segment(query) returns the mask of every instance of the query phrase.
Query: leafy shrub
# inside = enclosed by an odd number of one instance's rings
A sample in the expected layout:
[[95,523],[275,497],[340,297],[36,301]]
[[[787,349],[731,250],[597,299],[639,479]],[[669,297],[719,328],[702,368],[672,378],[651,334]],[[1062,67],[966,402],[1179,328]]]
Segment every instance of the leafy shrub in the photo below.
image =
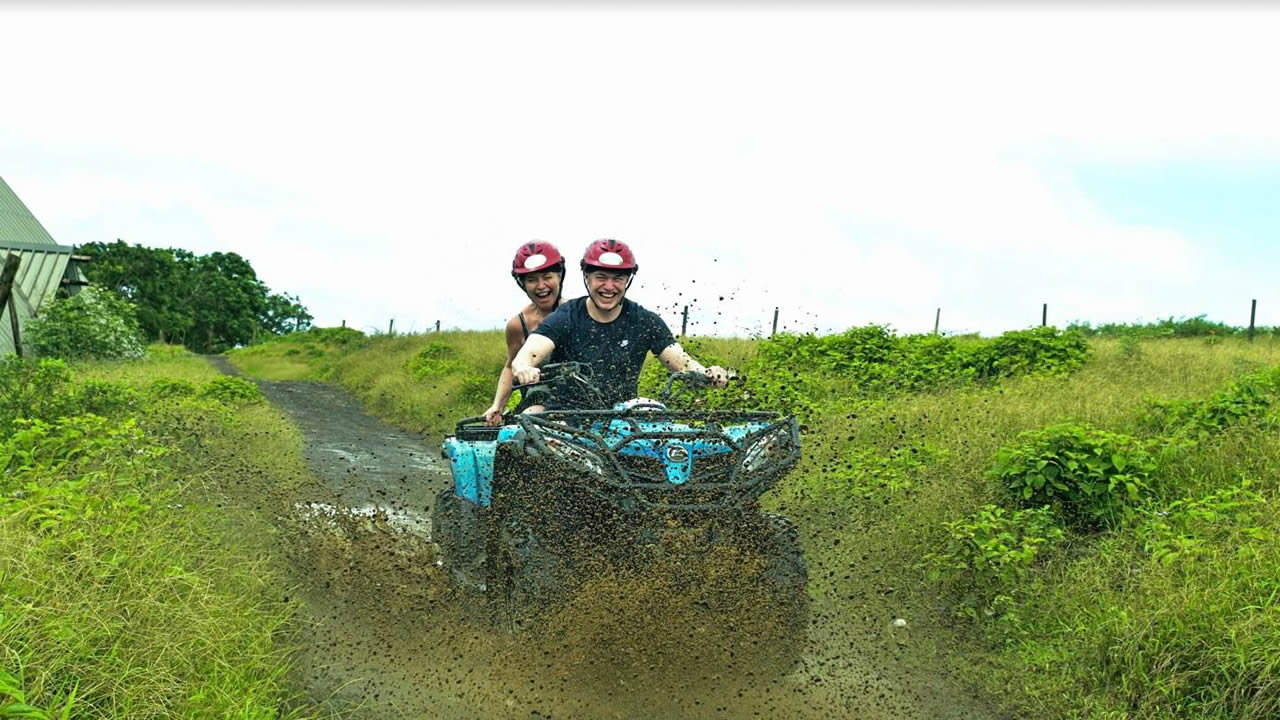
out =
[[313,327],[304,332],[292,334],[284,337],[291,340],[295,337],[324,344],[347,345],[367,340],[367,336],[362,332],[352,328],[342,327],[317,328]]
[[414,378],[421,379],[435,378],[461,371],[464,367],[464,363],[458,357],[458,352],[451,346],[442,342],[433,340],[408,361],[407,370]]
[[998,377],[1036,372],[1051,373],[1065,372],[1081,368],[1088,358],[1089,350],[1085,337],[1077,333],[1059,331],[1053,327],[1040,327],[1024,330],[1007,332],[977,349],[971,362],[978,375],[984,377]]
[[[66,499],[76,496],[109,496],[118,489],[114,484],[117,478],[139,479],[139,488],[154,474],[149,464],[166,453],[163,448],[148,440],[133,418],[118,421],[91,414],[84,414],[48,422],[40,419],[16,421],[14,432],[0,444],[0,496],[0,511],[6,502],[30,502],[33,494],[56,491],[49,489],[62,487],[67,490]],[[33,514],[37,515],[49,509],[41,503],[35,503],[43,506]],[[16,496],[11,492],[16,488],[24,489]]]
[[1171,434],[1184,433],[1195,435],[1212,434],[1243,422],[1265,418],[1275,399],[1275,395],[1280,388],[1275,370],[1246,376],[1230,383],[1223,389],[1204,399],[1198,400],[1168,401],[1148,400],[1139,421],[1139,426],[1152,431]]
[[493,378],[480,375],[468,375],[462,381],[457,392],[457,399],[469,405],[484,406],[491,402],[495,389],[495,382]]
[[1126,360],[1137,360],[1142,354],[1138,336],[1132,333],[1127,333],[1119,336],[1120,353],[1122,358]]
[[69,402],[67,390],[72,376],[65,362],[55,359],[25,359],[10,355],[0,358],[0,437],[7,435],[13,419],[45,419],[50,420],[67,411]]
[[213,399],[228,405],[258,403],[265,400],[259,388],[252,382],[236,376],[222,376],[208,381],[199,389],[197,397]]
[[1115,524],[1125,513],[1128,507],[1143,498],[1156,461],[1141,442],[1131,436],[1099,430],[1090,426],[1067,423],[1022,433],[1018,437],[1019,445],[1000,449],[993,472],[1025,507],[1053,506],[1073,525],[1087,527]]
[[92,285],[69,297],[56,299],[42,309],[40,315],[29,323],[27,330],[27,341],[35,353],[42,356],[70,359],[137,359],[145,356],[145,346],[133,304],[110,291]]
[[981,613],[988,616],[997,614],[1009,606],[1008,598],[1040,555],[1065,537],[1063,530],[1055,524],[1052,508],[1045,507],[1007,511],[1003,508],[988,504],[969,516],[945,523],[945,536],[939,550],[925,554],[921,563],[933,580],[943,580],[961,595],[959,613],[975,618]]
[[966,383],[976,379],[1039,372],[1054,373],[1071,371],[1082,366],[1088,357],[1088,345],[1079,333],[1062,333],[1051,327],[1009,332],[989,341],[959,341],[955,338],[931,335],[913,335],[898,337],[886,326],[870,325],[827,336],[781,334],[761,342],[758,351],[764,366],[776,369],[818,370],[837,375],[844,382],[864,391],[879,392],[916,391],[940,386]]
[[1194,560],[1212,543],[1234,547],[1240,547],[1251,540],[1266,541],[1271,539],[1271,534],[1260,517],[1265,498],[1251,488],[1251,482],[1246,479],[1234,486],[1220,489],[1201,498],[1184,498],[1173,502],[1162,511],[1156,512],[1136,530],[1143,543],[1143,547],[1155,560],[1165,565],[1181,560]]
[[191,397],[196,395],[198,387],[192,382],[184,379],[165,377],[154,378],[149,387],[149,392],[153,398],[162,399],[181,397]]
[[76,411],[80,413],[90,413],[110,417],[125,413],[132,413],[141,409],[142,401],[141,394],[133,387],[125,383],[92,379],[83,381],[76,387],[73,397]]

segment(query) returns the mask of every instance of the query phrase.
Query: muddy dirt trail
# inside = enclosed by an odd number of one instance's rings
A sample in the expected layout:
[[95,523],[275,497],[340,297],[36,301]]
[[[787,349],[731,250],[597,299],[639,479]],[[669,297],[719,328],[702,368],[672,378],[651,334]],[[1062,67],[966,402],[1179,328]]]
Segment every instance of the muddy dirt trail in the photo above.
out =
[[[601,581],[539,634],[510,635],[487,626],[450,594],[430,542],[431,500],[451,480],[437,443],[393,428],[365,414],[355,399],[341,389],[323,383],[259,381],[270,403],[287,413],[303,432],[307,465],[318,482],[281,504],[278,517],[285,552],[295,570],[306,623],[293,683],[310,702],[354,719],[562,718],[647,720],[672,718],[861,718],[982,719],[999,717],[911,652],[906,632],[895,631],[883,609],[856,597],[815,597],[802,664],[786,676],[750,665],[749,645],[764,634],[744,619],[736,627],[687,621],[678,614],[687,606],[630,584]],[[211,359],[222,372],[236,373],[221,357]],[[811,561],[811,576],[828,571]],[[716,593],[720,587],[710,580],[703,592]]]

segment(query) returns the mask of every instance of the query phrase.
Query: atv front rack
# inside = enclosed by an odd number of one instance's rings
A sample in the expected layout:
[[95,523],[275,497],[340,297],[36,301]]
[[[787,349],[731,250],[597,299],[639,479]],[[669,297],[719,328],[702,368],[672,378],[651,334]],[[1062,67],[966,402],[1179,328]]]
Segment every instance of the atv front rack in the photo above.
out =
[[[692,512],[724,510],[751,504],[799,461],[799,430],[796,418],[778,413],[737,411],[669,411],[638,408],[626,411],[608,410],[556,411],[518,415],[514,419],[524,431],[523,441],[538,455],[552,459],[586,477],[586,491],[626,512],[652,511]],[[629,447],[655,447],[659,443],[677,443],[686,450],[700,442],[725,446],[727,451],[707,454],[692,461],[692,473],[686,483],[674,484],[668,479],[661,459],[644,458],[645,452],[624,452]],[[723,426],[731,423],[768,423],[735,439]],[[615,423],[623,423],[625,431],[611,446],[604,436],[588,428],[599,426],[616,431]],[[645,430],[640,421],[650,424],[671,423],[687,426],[680,429]],[[758,464],[747,461],[768,451],[768,459]],[[458,437],[465,438],[463,423],[459,423]]]

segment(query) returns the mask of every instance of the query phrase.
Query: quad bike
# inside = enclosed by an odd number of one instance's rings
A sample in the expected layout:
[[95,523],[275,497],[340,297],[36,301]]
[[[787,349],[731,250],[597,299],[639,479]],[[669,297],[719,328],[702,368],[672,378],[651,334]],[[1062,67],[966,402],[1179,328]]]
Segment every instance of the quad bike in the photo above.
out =
[[[656,548],[670,552],[664,536],[685,533],[677,551],[697,555],[725,545],[754,554],[763,596],[780,610],[793,660],[798,658],[808,619],[807,570],[796,528],[782,515],[761,512],[758,498],[797,464],[800,455],[797,419],[772,412],[673,410],[666,406],[677,381],[689,390],[710,384],[702,372],[672,373],[658,400],[639,398],[607,408],[507,415],[503,426],[486,426],[482,417],[464,418],[444,441],[443,454],[449,459],[454,484],[440,493],[433,509],[432,534],[453,588],[501,627],[518,631],[536,623],[541,612],[564,600],[600,562],[643,564]],[[520,388],[526,400],[568,385],[599,399],[587,366],[572,362],[544,365],[539,383]]]

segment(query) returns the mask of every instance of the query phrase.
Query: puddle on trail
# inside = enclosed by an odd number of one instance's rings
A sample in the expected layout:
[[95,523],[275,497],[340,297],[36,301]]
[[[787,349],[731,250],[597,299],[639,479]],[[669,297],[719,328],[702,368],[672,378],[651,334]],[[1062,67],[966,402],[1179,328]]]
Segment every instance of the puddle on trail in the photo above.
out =
[[489,615],[475,596],[452,592],[432,541],[429,516],[372,505],[348,508],[318,502],[293,505],[293,553],[310,622],[294,680],[313,700],[350,718],[519,718],[648,719],[687,718],[981,718],[934,680],[909,673],[891,658],[896,645],[887,622],[851,630],[847,617],[836,623],[830,607],[815,604],[796,667],[779,668],[767,651],[780,641],[777,619],[759,611],[760,598],[734,578],[751,576],[750,561],[740,557],[712,557],[697,563],[672,561],[641,574],[604,566],[533,630],[515,632]]

